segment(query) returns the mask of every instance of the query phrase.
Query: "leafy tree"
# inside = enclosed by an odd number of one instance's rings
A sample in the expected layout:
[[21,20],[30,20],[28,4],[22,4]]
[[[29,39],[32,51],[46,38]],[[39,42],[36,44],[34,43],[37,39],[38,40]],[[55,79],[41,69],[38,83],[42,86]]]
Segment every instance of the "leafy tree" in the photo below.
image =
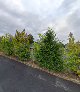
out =
[[29,60],[30,58],[30,52],[29,45],[27,44],[18,43],[18,47],[17,45],[15,49],[15,54],[19,59],[24,61],[25,60]]
[[56,35],[52,29],[48,28],[48,31],[43,35],[39,34],[40,38],[40,41],[39,39],[38,43],[35,44],[35,50],[34,50],[36,54],[35,55],[36,59],[41,66],[49,69],[50,70],[60,71],[64,68],[63,67],[62,52],[60,48],[61,48],[61,46],[59,42],[56,38]]
[[27,38],[27,34],[25,33],[25,29],[21,32],[20,32],[16,30],[16,34],[15,35],[16,41],[17,41],[21,43],[27,43],[28,42]]
[[33,41],[34,39],[32,35],[30,33],[27,38],[30,44],[31,44],[35,41]]
[[16,30],[16,34],[15,35],[16,41],[21,42],[19,43],[27,44],[27,43],[31,44],[35,41],[33,41],[34,39],[32,35],[31,34],[27,35],[26,31],[25,33],[25,28],[22,32],[20,32]]
[[74,37],[72,33],[70,31],[69,38],[69,42],[66,46],[64,54],[65,52],[64,56],[65,54],[66,57],[64,61],[65,61],[64,65],[66,70],[69,70],[67,71],[72,72],[77,73],[77,72],[79,69],[80,63],[80,59],[79,55],[80,51],[80,43],[79,42],[75,42],[74,39]]
[[30,45],[32,44],[33,40],[33,36],[31,34],[27,35],[27,33],[25,31],[25,29],[21,32],[16,31],[15,38],[15,55],[19,57],[19,59],[24,60],[30,59]]
[[13,36],[9,34],[4,35],[6,36],[2,36],[1,43],[1,47],[3,52],[5,52],[5,54],[9,55],[13,55],[14,53],[14,48],[13,50],[14,46],[13,41]]
[[33,39],[34,39],[32,35],[31,34],[27,35],[26,31],[25,33],[25,28],[22,32],[20,32],[16,30],[15,36],[9,35],[11,34],[7,34],[4,36],[0,37],[0,51],[2,51],[6,54],[8,55],[12,55],[16,56],[21,60],[26,60],[30,59],[30,53],[31,55],[30,47],[33,42],[34,42]]

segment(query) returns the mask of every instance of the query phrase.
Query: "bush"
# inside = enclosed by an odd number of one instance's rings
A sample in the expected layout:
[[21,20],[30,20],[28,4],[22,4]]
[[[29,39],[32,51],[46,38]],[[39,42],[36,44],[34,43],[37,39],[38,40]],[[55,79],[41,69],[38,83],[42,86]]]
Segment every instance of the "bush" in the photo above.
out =
[[80,43],[78,42],[75,43],[74,41],[74,37],[72,33],[70,33],[69,36],[69,43],[67,43],[66,47],[65,45],[64,55],[66,58],[64,60],[64,66],[65,70],[71,73],[74,73],[80,76],[79,73],[80,75],[79,70],[80,72]]
[[14,54],[14,50],[13,47],[14,49],[13,39],[11,35],[7,34],[5,35],[7,36],[3,36],[1,42],[1,52],[2,50],[5,54],[9,55],[13,55]]
[[38,61],[38,62],[41,66],[46,68],[50,70],[60,71],[64,68],[63,67],[62,52],[60,48],[61,48],[60,42],[55,38],[56,36],[53,30],[49,28],[47,32],[43,35],[38,35],[40,36],[40,40],[34,45],[35,47],[34,52],[35,58],[36,56],[36,61]]
[[26,44],[18,43],[17,47],[16,45],[15,48],[15,57],[16,55],[19,59],[24,61],[25,60],[29,60],[30,58],[30,50],[28,45]]
[[30,53],[31,55],[30,50],[30,45],[34,42],[33,39],[34,39],[32,35],[31,34],[27,35],[26,31],[25,33],[25,28],[22,32],[20,32],[16,30],[16,32],[15,36],[9,35],[11,34],[7,34],[4,36],[0,37],[0,51],[1,51],[8,55],[13,55],[17,57],[21,60],[26,60],[30,59]]

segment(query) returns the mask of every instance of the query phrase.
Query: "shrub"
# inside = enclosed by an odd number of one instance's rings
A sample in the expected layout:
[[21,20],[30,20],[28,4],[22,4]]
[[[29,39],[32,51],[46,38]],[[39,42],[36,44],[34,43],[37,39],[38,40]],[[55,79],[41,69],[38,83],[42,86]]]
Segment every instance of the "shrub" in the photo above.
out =
[[14,52],[13,47],[14,49],[13,39],[11,35],[7,34],[5,35],[7,36],[3,36],[1,42],[1,49],[5,54],[9,55],[13,55]]
[[78,74],[80,77],[79,73],[80,75],[79,70],[80,72],[80,55],[79,57],[80,49],[80,43],[78,42],[75,43],[74,41],[74,37],[72,33],[70,33],[69,36],[69,44],[68,42],[65,48],[64,53],[64,54],[66,57],[64,60],[64,67],[66,71]]
[[29,60],[30,58],[30,50],[28,45],[26,44],[18,43],[18,44],[15,49],[15,57],[16,55],[19,59],[24,61],[25,60]]
[[64,68],[63,67],[62,52],[60,48],[61,48],[60,42],[56,39],[56,36],[53,30],[49,28],[47,32],[43,35],[38,35],[40,36],[40,40],[33,46],[35,46],[34,50],[34,54],[36,58],[36,62],[37,60],[38,62],[41,66],[46,68],[50,70],[60,71]]

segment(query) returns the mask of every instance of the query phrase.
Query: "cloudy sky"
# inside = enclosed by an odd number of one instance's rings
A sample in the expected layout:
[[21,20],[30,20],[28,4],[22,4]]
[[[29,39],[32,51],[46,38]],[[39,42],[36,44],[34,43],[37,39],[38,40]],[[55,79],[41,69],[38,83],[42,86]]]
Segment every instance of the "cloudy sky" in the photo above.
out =
[[69,32],[72,32],[77,40],[80,40],[80,0],[4,0],[0,0],[0,35],[4,35],[6,33],[14,34],[16,29],[20,30],[20,31],[25,28],[26,30],[26,32],[31,33],[37,40],[38,34],[39,33],[44,33],[46,31],[47,27],[52,27],[55,31],[58,37],[61,41],[67,42]]

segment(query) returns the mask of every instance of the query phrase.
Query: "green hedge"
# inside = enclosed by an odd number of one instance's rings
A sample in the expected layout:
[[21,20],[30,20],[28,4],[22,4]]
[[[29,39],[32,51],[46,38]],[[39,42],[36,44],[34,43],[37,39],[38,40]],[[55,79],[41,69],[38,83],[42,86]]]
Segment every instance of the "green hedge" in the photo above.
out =
[[49,28],[47,32],[43,35],[38,35],[40,36],[40,40],[36,43],[34,45],[35,47],[34,54],[36,58],[36,62],[37,60],[40,65],[41,66],[46,68],[50,70],[61,71],[63,70],[63,65],[62,52],[60,48],[61,48],[61,44],[60,43],[56,38],[56,36],[53,30]]

